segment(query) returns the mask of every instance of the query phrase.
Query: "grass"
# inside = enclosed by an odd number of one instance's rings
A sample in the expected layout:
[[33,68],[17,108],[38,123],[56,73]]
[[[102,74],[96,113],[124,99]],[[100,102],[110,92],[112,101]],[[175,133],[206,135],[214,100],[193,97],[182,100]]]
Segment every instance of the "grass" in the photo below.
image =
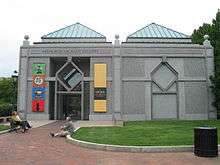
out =
[[80,128],[77,132],[71,136],[74,138],[80,140],[104,144],[124,145],[137,146],[160,146],[183,145],[193,145],[194,137],[194,127],[203,126],[213,126],[218,128],[218,143],[220,143],[220,120],[214,120],[192,121],[171,120],[169,121],[156,121],[134,122],[125,122],[124,127],[102,127]]
[[4,125],[0,125],[0,131],[3,131],[9,129],[9,126]]

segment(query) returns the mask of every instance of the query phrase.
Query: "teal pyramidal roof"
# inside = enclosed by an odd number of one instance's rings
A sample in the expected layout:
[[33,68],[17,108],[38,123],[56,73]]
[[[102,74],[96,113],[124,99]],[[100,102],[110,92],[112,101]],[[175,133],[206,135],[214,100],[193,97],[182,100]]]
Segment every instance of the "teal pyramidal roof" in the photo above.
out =
[[64,28],[58,30],[50,33],[46,35],[42,36],[42,39],[53,38],[105,38],[105,36],[91,29],[86,26],[79,23],[74,23],[76,24],[73,24]]
[[177,38],[175,39],[180,38],[190,38],[189,36],[179,32],[173,30],[157,24],[156,23],[152,23],[143,28],[135,32],[128,36],[128,38]]

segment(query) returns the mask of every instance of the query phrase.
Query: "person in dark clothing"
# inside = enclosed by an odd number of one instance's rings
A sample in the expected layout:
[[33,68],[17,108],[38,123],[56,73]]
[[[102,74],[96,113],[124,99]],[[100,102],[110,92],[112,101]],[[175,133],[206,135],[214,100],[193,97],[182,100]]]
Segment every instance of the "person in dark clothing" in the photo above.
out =
[[21,120],[21,119],[16,111],[14,111],[13,113],[12,111],[11,121],[11,125],[17,126],[15,125],[21,126],[21,128],[23,129],[23,133],[24,132],[30,128],[31,128],[30,124],[25,120]]

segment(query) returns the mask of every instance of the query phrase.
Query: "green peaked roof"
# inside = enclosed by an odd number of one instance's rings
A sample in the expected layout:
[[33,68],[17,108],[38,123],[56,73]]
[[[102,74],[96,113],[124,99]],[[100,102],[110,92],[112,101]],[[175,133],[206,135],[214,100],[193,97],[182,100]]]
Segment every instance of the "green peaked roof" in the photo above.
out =
[[190,38],[189,36],[179,32],[173,30],[157,24],[156,23],[152,23],[147,26],[135,32],[128,36],[128,38]]
[[56,31],[50,33],[46,35],[42,36],[42,39],[47,38],[105,38],[105,36],[79,23],[75,23],[75,24],[65,27]]

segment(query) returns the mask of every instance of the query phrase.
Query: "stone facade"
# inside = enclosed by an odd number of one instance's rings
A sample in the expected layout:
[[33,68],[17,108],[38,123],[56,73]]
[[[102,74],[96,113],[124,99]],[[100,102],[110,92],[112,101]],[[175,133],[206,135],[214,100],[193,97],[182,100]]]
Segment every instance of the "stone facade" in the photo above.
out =
[[[18,110],[23,112],[28,119],[63,119],[62,116],[65,110],[63,106],[65,99],[61,97],[65,94],[71,94],[66,91],[58,91],[57,72],[69,60],[74,62],[84,74],[82,91],[81,98],[81,120],[114,120],[119,121],[165,119],[211,119],[216,118],[216,110],[211,104],[213,98],[210,89],[210,82],[209,78],[213,73],[213,48],[206,42],[202,45],[180,42],[163,42],[164,40],[157,42],[135,42],[135,40],[119,43],[118,38],[116,38],[115,44],[104,42],[87,41],[86,39],[79,43],[66,42],[62,43],[46,42],[36,43],[32,45],[26,40],[20,49],[19,80],[18,103]],[[31,102],[32,94],[32,77],[31,66],[35,63],[42,63],[46,64],[46,75],[45,80],[47,88],[45,95],[45,103],[44,112],[33,112]],[[94,64],[103,63],[107,64],[107,112],[103,113],[98,113],[93,111],[94,95]]]

